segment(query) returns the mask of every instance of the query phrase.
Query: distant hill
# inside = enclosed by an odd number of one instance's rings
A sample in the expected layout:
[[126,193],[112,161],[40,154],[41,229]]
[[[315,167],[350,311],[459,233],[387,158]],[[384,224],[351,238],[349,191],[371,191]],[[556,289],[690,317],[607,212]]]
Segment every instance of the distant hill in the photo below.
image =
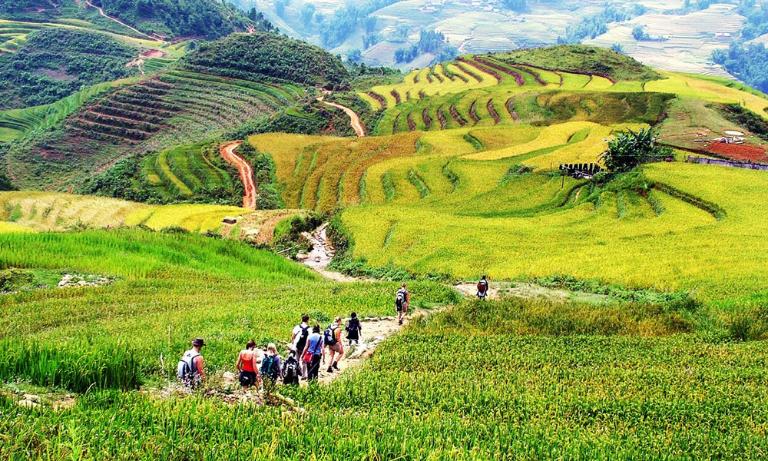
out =
[[135,35],[145,34],[170,39],[184,37],[217,38],[228,35],[233,32],[251,30],[272,30],[272,25],[255,11],[248,15],[225,2],[214,0],[94,0],[90,1],[68,0],[49,1],[39,0],[5,0],[0,6],[0,19],[60,22],[74,19],[87,21],[102,29],[125,33],[130,33],[129,27],[121,26],[120,22],[136,29]]
[[184,58],[184,66],[190,69],[227,77],[244,78],[251,78],[255,75],[270,79],[319,86],[338,86],[347,79],[348,75],[340,59],[326,52],[322,48],[297,40],[270,33],[256,33],[245,35],[233,35],[218,41],[201,45],[200,49]]

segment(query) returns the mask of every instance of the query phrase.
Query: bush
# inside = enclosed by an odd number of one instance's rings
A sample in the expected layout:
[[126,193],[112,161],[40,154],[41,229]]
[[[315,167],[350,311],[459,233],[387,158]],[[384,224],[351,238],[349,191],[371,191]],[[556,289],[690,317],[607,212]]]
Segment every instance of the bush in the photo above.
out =
[[668,157],[672,156],[672,151],[669,147],[658,145],[655,132],[651,129],[642,129],[636,132],[631,130],[623,131],[619,133],[609,142],[608,150],[601,155],[601,159],[609,170],[613,172],[626,172],[631,170],[644,163],[663,160]]

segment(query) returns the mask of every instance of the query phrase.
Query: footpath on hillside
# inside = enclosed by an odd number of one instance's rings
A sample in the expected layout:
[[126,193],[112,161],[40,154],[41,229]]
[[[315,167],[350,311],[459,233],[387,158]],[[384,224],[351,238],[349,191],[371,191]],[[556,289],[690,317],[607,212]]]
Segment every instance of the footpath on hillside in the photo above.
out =
[[324,96],[320,96],[317,100],[328,106],[336,108],[342,110],[350,119],[350,124],[352,128],[358,137],[362,137],[366,136],[364,127],[359,116],[356,112],[349,108],[340,104],[325,101]]
[[161,37],[157,36],[153,36],[140,31],[137,29],[127,24],[119,19],[106,14],[102,8],[94,4],[91,1],[87,0],[84,2],[90,7],[94,8],[98,11],[101,16],[114,22],[124,27],[145,38],[152,40],[157,40],[164,41]]
[[254,210],[256,209],[257,189],[254,181],[253,168],[246,160],[236,154],[235,151],[242,143],[242,141],[234,141],[225,144],[220,147],[220,154],[227,162],[237,168],[239,175],[244,187],[243,208]]

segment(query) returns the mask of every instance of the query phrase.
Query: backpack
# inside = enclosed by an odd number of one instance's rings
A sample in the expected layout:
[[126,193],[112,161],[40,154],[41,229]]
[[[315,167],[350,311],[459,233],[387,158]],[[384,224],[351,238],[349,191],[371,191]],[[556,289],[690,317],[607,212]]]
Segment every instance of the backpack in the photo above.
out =
[[284,370],[283,380],[284,384],[298,384],[299,380],[298,375],[298,361],[292,356],[286,360]]
[[483,280],[480,280],[477,285],[477,289],[479,293],[483,294],[487,291],[488,287],[488,285],[487,281]]
[[405,291],[401,290],[399,290],[396,295],[396,298],[395,303],[398,308],[402,308],[405,302],[406,296],[406,295]]
[[192,384],[198,371],[194,365],[194,360],[202,354],[192,353],[188,351],[181,358],[177,366],[177,378],[187,384]]
[[300,327],[301,329],[298,339],[296,343],[296,349],[300,354],[304,350],[309,336],[309,326],[305,327]]
[[261,374],[272,379],[276,379],[278,377],[279,371],[276,366],[277,364],[277,355],[271,356],[267,355],[263,360],[261,370]]
[[330,326],[324,331],[324,343],[329,346],[334,346],[337,342],[335,335],[335,329],[332,325],[328,325]]

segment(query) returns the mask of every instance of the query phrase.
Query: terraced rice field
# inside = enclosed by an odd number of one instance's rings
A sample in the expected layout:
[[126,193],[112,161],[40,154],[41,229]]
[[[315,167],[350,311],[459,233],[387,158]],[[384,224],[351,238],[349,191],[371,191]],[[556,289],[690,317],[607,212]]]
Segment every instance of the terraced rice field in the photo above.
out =
[[174,60],[183,55],[184,44],[168,44],[158,41],[138,38],[101,30],[94,25],[84,21],[73,21],[58,23],[31,22],[0,19],[0,52],[13,53],[25,42],[29,34],[42,29],[51,28],[58,28],[76,30],[86,30],[92,32],[99,32],[134,46],[144,49],[162,49],[169,59]]
[[196,193],[218,191],[222,194],[232,194],[235,186],[232,178],[220,158],[215,144],[204,143],[187,146],[178,146],[144,158],[142,162],[141,174],[151,188],[159,195],[168,200],[192,198]]
[[[25,156],[9,154],[9,170],[21,187],[34,185],[50,189],[60,188],[64,184],[76,184],[90,174],[101,171],[123,156],[161,150],[168,145],[192,144],[214,137],[259,115],[272,113],[296,100],[303,90],[293,85],[271,85],[180,70],[173,70],[135,84],[124,86],[83,106],[67,117],[64,128],[47,137]],[[29,162],[30,155],[45,159],[45,171],[35,162]],[[44,178],[46,182],[40,185],[40,178]],[[100,163],[92,162],[97,157]]]
[[185,204],[177,205],[149,205],[109,198],[42,192],[27,192],[0,192],[0,222],[3,228],[44,231],[57,231],[80,228],[112,228],[142,225],[155,230],[177,227],[193,232],[217,231],[222,226],[223,217],[248,215],[255,226],[271,218],[275,211],[254,212],[237,207],[210,205]]
[[[662,74],[662,79],[648,82],[632,81],[615,81],[601,75],[583,74],[538,68],[531,65],[514,64],[493,56],[478,55],[464,57],[444,67],[429,68],[413,71],[399,84],[375,87],[358,95],[376,110],[384,110],[383,115],[374,130],[375,134],[388,134],[406,131],[449,129],[470,126],[491,126],[524,122],[545,122],[573,120],[589,120],[602,123],[628,122],[633,123],[654,123],[661,118],[668,100],[673,97],[721,103],[737,103],[768,119],[768,101],[759,95],[722,80],[666,72]],[[464,78],[443,78],[447,69],[459,68],[456,75]]]

